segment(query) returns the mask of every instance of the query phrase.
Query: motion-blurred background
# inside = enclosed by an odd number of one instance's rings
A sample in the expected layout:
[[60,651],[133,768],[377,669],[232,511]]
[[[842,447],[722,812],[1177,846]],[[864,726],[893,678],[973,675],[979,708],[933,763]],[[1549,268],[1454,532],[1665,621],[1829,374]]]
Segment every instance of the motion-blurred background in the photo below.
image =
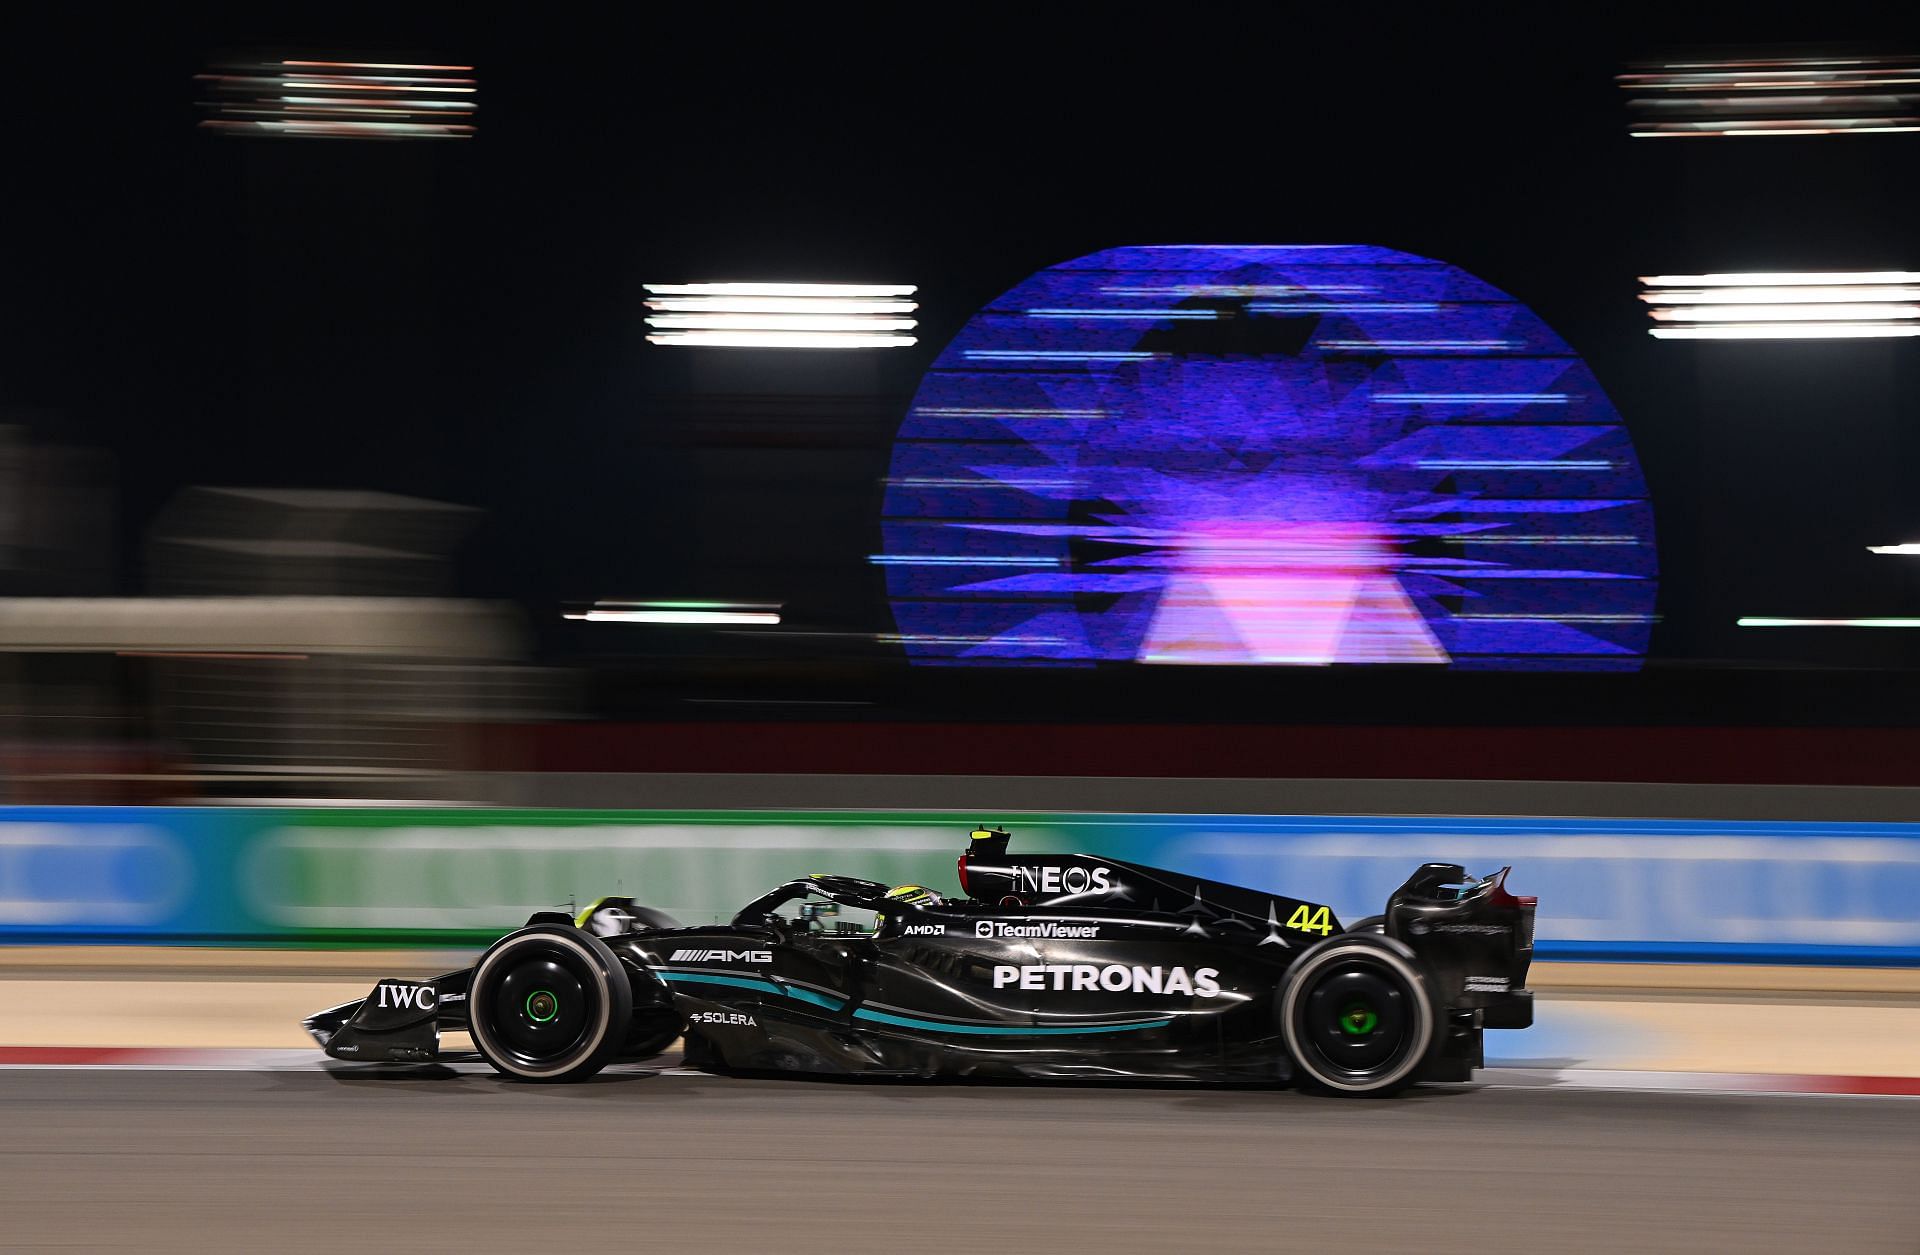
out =
[[[8,263],[0,351],[5,795],[16,803],[302,798],[562,801],[523,773],[795,770],[1630,780],[1909,784],[1917,560],[1869,551],[1920,537],[1911,487],[1915,354],[1908,338],[1670,340],[1651,337],[1643,276],[1906,271],[1912,258],[1911,56],[1892,20],[1650,10],[1383,32],[1300,12],[1238,13],[1164,39],[1070,14],[955,15],[933,50],[902,13],[830,22],[771,9],[738,29],[696,12],[493,18],[204,10],[89,23],[56,15],[17,20],[8,93]],[[1445,666],[1221,667],[910,665],[882,528],[896,439],[927,370],[969,318],[1034,272],[1105,248],[1186,243],[1381,245],[1450,264],[1526,304],[1584,360],[1626,424],[1658,526],[1658,600],[1643,668],[1466,674]],[[912,287],[911,344],[873,349],[710,348],[648,341],[649,287],[734,281]],[[601,601],[770,608],[778,624],[593,621],[565,616]],[[1712,118],[1723,112],[1770,135],[1660,134],[1641,114]],[[1741,619],[1879,620],[1890,627],[1741,627]],[[1669,101],[1636,79],[1697,67]],[[1887,282],[1874,308],[1910,308],[1912,291]]]
[[[632,877],[656,892],[725,843],[764,844],[722,813],[893,812],[942,852],[944,824],[1026,812],[1033,841],[1069,841],[1074,814],[1313,816],[1314,859],[1283,822],[1210,846],[1206,823],[1156,819],[1146,853],[1247,862],[1238,874],[1332,877],[1363,915],[1399,866],[1345,817],[1413,815],[1461,853],[1532,863],[1549,957],[1904,960],[1920,952],[1911,844],[1862,828],[1845,847],[1766,836],[1759,824],[1914,820],[1920,519],[1909,483],[1920,291],[1911,227],[1920,58],[1885,15],[1642,10],[1377,30],[1300,12],[1235,12],[1164,37],[1071,13],[955,15],[933,50],[903,12],[822,21],[773,8],[738,26],[699,12],[494,16],[212,8],[95,24],[55,13],[17,20],[5,115],[11,168],[0,384],[0,798],[13,807],[144,805],[153,811],[22,811],[0,867],[0,930],[46,941],[475,940],[537,907]],[[670,904],[710,915],[782,867],[744,856]],[[1584,827],[1552,846],[1532,818],[1484,849],[1469,842],[1486,815],[1627,822],[1639,845]],[[1720,894],[1634,891],[1637,858]],[[1684,820],[1735,845],[1689,843],[1654,822]],[[467,864],[480,829],[517,856]]]
[[[429,804],[653,808],[854,806],[1281,814],[1436,812],[1755,820],[1912,819],[1920,521],[1906,477],[1915,460],[1914,53],[1892,17],[1753,8],[1729,17],[1659,8],[1360,30],[1337,15],[1238,11],[1167,35],[1071,13],[953,15],[934,46],[898,11],[828,21],[771,8],[739,26],[699,12],[494,17],[318,8],[19,18],[6,84],[8,263],[0,319],[0,793],[9,804]],[[1188,265],[1180,288],[1034,289],[1027,277],[1109,249],[1218,244],[1369,247],[1448,267],[1447,303],[1421,305],[1418,265],[1392,301],[1329,270]],[[1119,359],[1313,361],[1313,380],[1191,387]],[[6,900],[115,901],[143,878],[97,865],[98,892],[19,853],[5,864]],[[1850,912],[1889,925],[1819,941],[1916,947],[1904,890]],[[1390,435],[1342,445],[1358,416],[1310,390],[1355,383],[1369,419],[1393,404]],[[1533,321],[1537,342],[1472,331],[1489,291]],[[112,935],[80,906],[0,921]],[[1419,437],[1471,428],[1485,438],[1400,457]]]

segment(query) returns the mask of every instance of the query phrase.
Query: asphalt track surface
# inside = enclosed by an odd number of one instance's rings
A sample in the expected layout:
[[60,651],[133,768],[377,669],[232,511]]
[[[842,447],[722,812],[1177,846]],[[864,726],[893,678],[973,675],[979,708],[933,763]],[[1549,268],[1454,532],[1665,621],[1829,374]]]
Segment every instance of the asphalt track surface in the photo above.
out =
[[577,1087],[518,1084],[467,1069],[306,1071],[0,1070],[0,1249],[13,1250],[834,1252],[1376,1252],[1920,1251],[1920,1100],[1438,1087],[1386,1102],[1316,1098],[1283,1090],[1035,1085],[942,1085],[726,1078],[625,1069]]

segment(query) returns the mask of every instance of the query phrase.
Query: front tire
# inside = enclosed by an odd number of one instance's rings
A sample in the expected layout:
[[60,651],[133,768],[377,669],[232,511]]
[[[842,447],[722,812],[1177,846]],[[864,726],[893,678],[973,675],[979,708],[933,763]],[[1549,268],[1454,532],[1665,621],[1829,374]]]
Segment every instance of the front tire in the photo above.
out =
[[599,938],[573,928],[542,924],[515,932],[495,943],[475,966],[468,1006],[471,1035],[477,1049],[495,1070],[518,1079],[542,1082],[577,1081],[594,1075],[618,1054],[633,1014],[632,989],[618,958]]
[[1283,1037],[1299,1077],[1309,1087],[1346,1097],[1387,1096],[1401,1091],[1416,1080],[1438,1046],[1437,1018],[1428,984],[1410,949],[1378,934],[1350,933],[1318,943],[1301,956],[1287,973],[1277,1008]]

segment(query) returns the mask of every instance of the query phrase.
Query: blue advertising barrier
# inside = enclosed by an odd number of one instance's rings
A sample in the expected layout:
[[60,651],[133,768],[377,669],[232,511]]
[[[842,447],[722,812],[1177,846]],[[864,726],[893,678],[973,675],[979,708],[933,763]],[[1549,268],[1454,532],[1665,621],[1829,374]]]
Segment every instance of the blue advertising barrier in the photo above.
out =
[[[0,940],[316,944],[471,943],[519,924],[530,911],[616,892],[634,895],[691,922],[718,919],[779,880],[825,870],[953,890],[953,861],[979,814],[786,811],[712,812],[442,809],[0,808]],[[1513,864],[1512,889],[1539,896],[1538,951],[1540,958],[1901,965],[1920,963],[1920,824],[1191,815],[1030,814],[995,816],[1015,832],[1016,849],[1108,855],[1327,901],[1347,921],[1379,912],[1388,894],[1422,861],[1454,861],[1482,874]]]

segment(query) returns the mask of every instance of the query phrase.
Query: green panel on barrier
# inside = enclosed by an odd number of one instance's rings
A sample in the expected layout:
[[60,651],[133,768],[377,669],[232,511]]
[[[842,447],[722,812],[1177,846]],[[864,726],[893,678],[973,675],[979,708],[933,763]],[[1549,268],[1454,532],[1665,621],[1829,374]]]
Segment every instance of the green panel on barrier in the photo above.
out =
[[615,894],[631,896],[693,924],[721,919],[778,882],[821,871],[957,892],[954,863],[978,823],[1005,824],[1020,851],[1104,855],[1329,903],[1345,919],[1374,914],[1413,868],[1428,860],[1459,863],[1483,874],[1512,863],[1515,891],[1539,895],[1538,952],[1544,957],[1896,964],[1920,963],[1920,825],[1615,819],[907,812],[25,807],[0,809],[0,941],[322,944],[480,944],[521,923],[530,912]]
[[[295,933],[311,940],[484,940],[522,922],[530,912],[615,894],[629,895],[689,923],[720,921],[779,881],[816,872],[848,874],[894,883],[926,883],[947,892],[956,892],[954,862],[979,816],[922,813],[700,812],[409,809],[275,812],[250,840],[239,879],[247,913],[264,933]],[[1046,818],[1028,816],[1021,829],[1023,849],[1063,849]]]

